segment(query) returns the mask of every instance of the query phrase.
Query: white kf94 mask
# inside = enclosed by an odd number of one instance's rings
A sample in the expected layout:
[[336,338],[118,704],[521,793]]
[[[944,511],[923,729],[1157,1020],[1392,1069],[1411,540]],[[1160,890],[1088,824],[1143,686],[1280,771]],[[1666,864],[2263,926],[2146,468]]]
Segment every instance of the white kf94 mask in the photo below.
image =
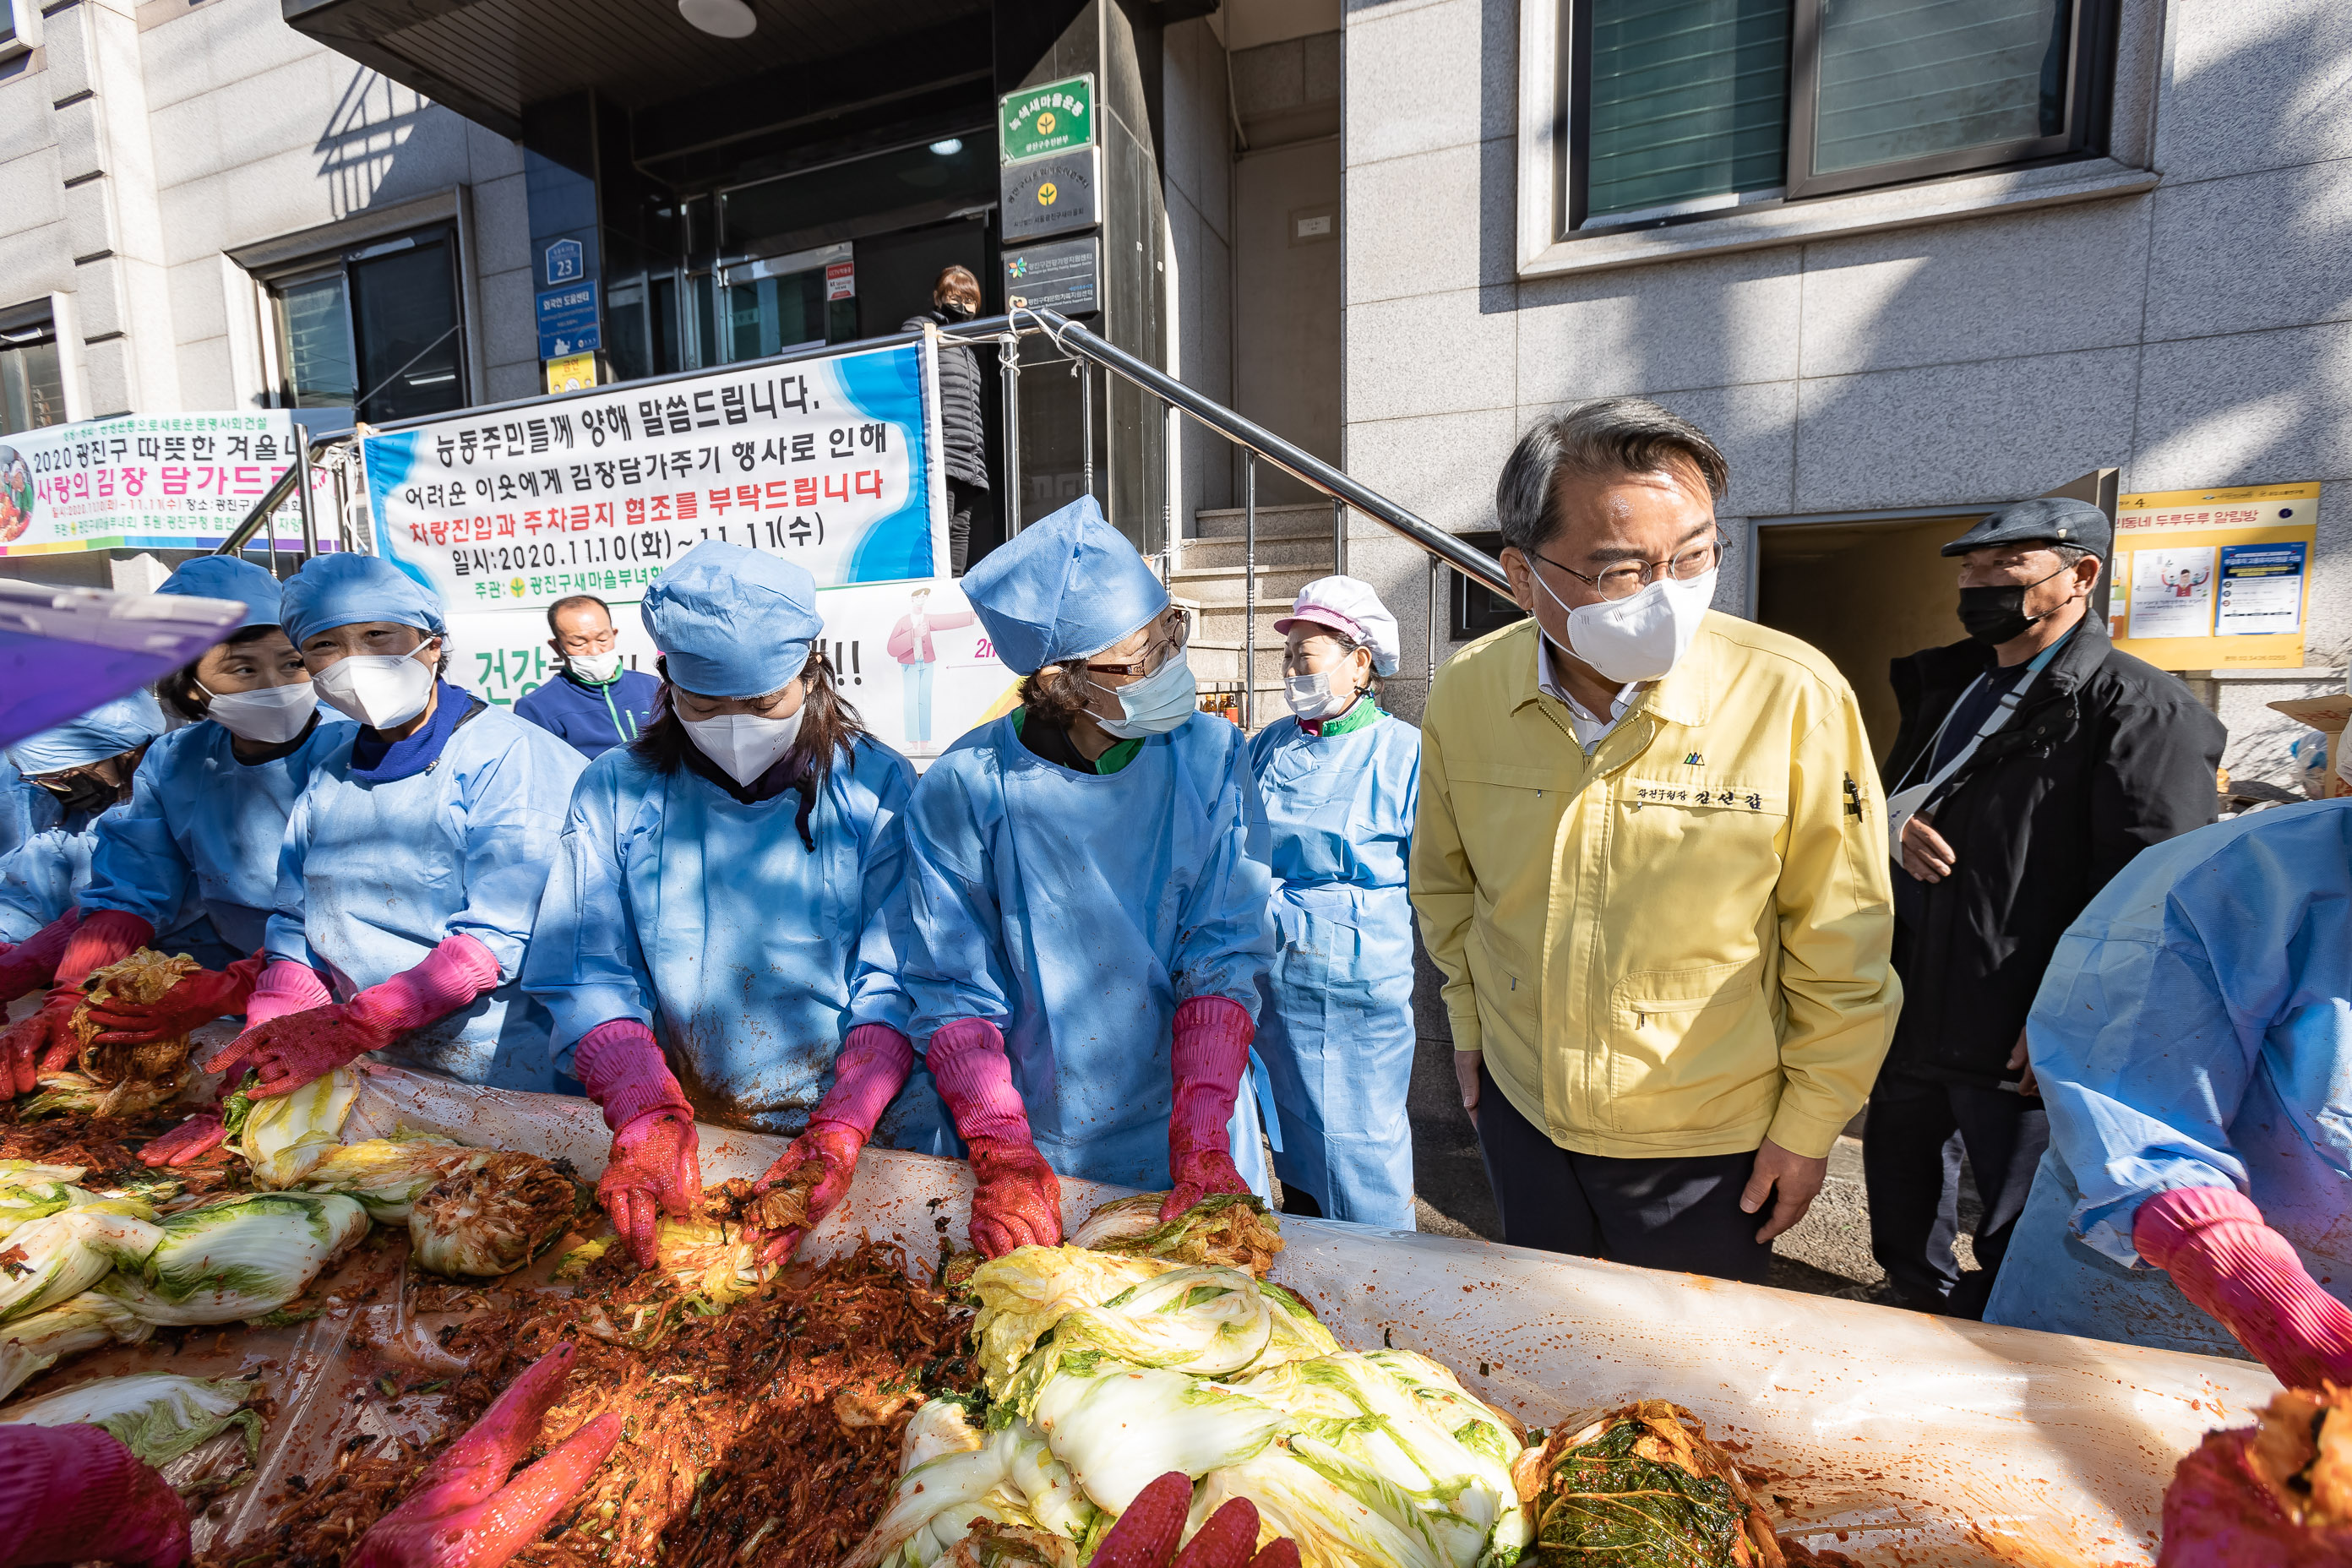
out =
[[319,698],[353,720],[379,731],[394,727],[416,717],[426,709],[436,676],[436,668],[409,655],[347,655],[313,679]]
[[201,687],[208,700],[205,713],[237,738],[259,744],[273,745],[289,742],[303,732],[315,712],[320,695],[311,681],[299,682],[244,691],[215,694]]
[[806,712],[806,704],[787,718],[772,719],[743,713],[724,714],[709,719],[682,721],[693,742],[738,784],[748,787],[768,771],[793,744]]
[[1713,597],[1718,569],[1713,569],[1688,581],[1661,577],[1625,599],[1574,606],[1566,605],[1537,573],[1534,580],[1566,615],[1569,650],[1608,679],[1621,684],[1663,679],[1687,650]]

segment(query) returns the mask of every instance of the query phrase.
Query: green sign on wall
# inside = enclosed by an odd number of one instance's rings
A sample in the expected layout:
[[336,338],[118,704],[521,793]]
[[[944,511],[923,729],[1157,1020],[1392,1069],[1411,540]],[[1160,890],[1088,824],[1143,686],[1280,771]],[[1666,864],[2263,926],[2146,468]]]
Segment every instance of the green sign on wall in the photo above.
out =
[[1089,74],[1024,89],[1003,97],[1000,101],[1000,138],[1003,162],[1013,163],[1088,145],[1095,142],[1094,78]]

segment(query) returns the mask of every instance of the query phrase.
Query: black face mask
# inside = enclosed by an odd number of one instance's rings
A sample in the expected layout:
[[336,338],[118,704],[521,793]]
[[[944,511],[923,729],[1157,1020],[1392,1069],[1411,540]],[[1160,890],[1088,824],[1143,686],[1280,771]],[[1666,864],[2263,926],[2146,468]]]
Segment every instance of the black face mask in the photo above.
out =
[[972,319],[976,313],[974,307],[965,300],[959,298],[939,301],[939,309],[951,320],[965,321]]
[[2022,609],[2027,590],[2071,568],[2063,566],[2032,584],[1963,587],[1959,591],[1958,618],[1969,637],[1989,645],[1998,646],[2019,637],[2047,615],[2028,616]]
[[56,784],[46,779],[38,782],[58,800],[61,808],[66,815],[97,814],[118,803],[120,791],[90,773],[79,771]]

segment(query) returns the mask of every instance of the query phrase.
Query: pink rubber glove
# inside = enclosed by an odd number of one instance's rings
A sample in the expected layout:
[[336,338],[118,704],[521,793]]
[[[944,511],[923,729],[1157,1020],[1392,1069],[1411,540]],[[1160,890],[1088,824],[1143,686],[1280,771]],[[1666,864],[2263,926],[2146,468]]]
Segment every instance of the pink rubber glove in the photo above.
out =
[[[0,1031],[0,1073],[13,1094],[31,1092],[39,1075],[61,1070],[71,1062],[80,1047],[69,1026],[71,1016],[86,997],[81,986],[92,970],[115,962],[142,945],[153,932],[146,921],[117,910],[86,910],[66,938],[55,969],[55,983],[38,1011]],[[33,940],[37,942],[56,927],[54,923]]]
[[436,1021],[466,1005],[499,983],[499,965],[487,948],[471,936],[447,936],[417,964],[355,994],[351,1001],[280,1016],[250,1027],[203,1066],[206,1072],[235,1073],[249,1066],[260,1074],[260,1083],[249,1092],[256,1100],[288,1093],[368,1053],[381,1050],[404,1034]]
[[21,943],[17,943],[0,953],[0,1003],[12,1002],[34,990],[50,985],[68,940],[79,925],[82,913],[78,908],[66,910],[65,914]]
[[1062,1236],[1058,1178],[1034,1146],[1024,1104],[1012,1081],[1011,1068],[1000,1029],[985,1020],[967,1018],[951,1022],[934,1032],[927,1050],[927,1063],[966,1145],[977,1184],[967,1230],[975,1248],[992,1259],[1024,1245],[1058,1246]]
[[307,964],[289,960],[268,961],[247,1002],[245,1012],[248,1029],[280,1016],[333,1005],[333,996],[323,977]]
[[753,1186],[757,1195],[790,1182],[794,1172],[812,1160],[821,1163],[824,1172],[807,1198],[808,1226],[782,1233],[762,1248],[762,1262],[782,1262],[804,1235],[835,1209],[849,1188],[857,1159],[882,1114],[911,1073],[914,1057],[910,1040],[887,1025],[868,1024],[852,1028],[835,1064],[835,1082],[803,1131]]
[[505,1390],[478,1422],[436,1456],[408,1496],[369,1528],[348,1560],[349,1568],[499,1568],[524,1547],[583,1489],[622,1435],[623,1417],[615,1411],[593,1417],[510,1482],[508,1474],[536,1443],[547,1411],[560,1395],[577,1352],[566,1342],[534,1363]]
[[607,1168],[597,1187],[598,1199],[642,1268],[653,1268],[657,1260],[657,1219],[661,1211],[682,1215],[698,1214],[701,1202],[698,1136],[692,1111],[648,1026],[634,1019],[615,1019],[590,1030],[575,1046],[574,1070],[614,1132]]
[[0,1568],[94,1560],[158,1568],[177,1568],[190,1558],[189,1525],[184,1504],[161,1476],[109,1433],[94,1426],[44,1426],[12,1425],[0,1426]]
[[1255,1027],[1244,1007],[1224,996],[1201,996],[1181,1003],[1173,1018],[1171,1060],[1174,1090],[1170,1126],[1171,1191],[1161,1208],[1162,1221],[1175,1218],[1212,1194],[1246,1194],[1249,1190],[1232,1160],[1228,1131]]
[[2144,1260],[2167,1271],[2186,1298],[2220,1321],[2288,1388],[2317,1388],[2324,1380],[2352,1384],[2352,1312],[2314,1281],[2287,1239],[2265,1225],[2255,1204],[2232,1188],[2176,1188],[2145,1201],[2134,1214],[2133,1244]]

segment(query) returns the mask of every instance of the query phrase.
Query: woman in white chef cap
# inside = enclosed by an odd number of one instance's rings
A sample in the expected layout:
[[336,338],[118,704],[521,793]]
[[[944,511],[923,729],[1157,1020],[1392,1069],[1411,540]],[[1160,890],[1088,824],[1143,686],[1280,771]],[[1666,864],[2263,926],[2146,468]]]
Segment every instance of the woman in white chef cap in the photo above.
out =
[[1406,1106],[1413,1057],[1413,941],[1406,876],[1419,774],[1420,731],[1380,708],[1379,679],[1398,668],[1398,624],[1366,583],[1333,575],[1307,584],[1276,630],[1285,635],[1286,696],[1292,712],[1252,739],[1251,761],[1270,823],[1279,951],[1263,980],[1258,1052],[1271,1080],[1280,1131],[1274,1162],[1290,1211],[1404,1230],[1414,1227],[1412,1161]]

